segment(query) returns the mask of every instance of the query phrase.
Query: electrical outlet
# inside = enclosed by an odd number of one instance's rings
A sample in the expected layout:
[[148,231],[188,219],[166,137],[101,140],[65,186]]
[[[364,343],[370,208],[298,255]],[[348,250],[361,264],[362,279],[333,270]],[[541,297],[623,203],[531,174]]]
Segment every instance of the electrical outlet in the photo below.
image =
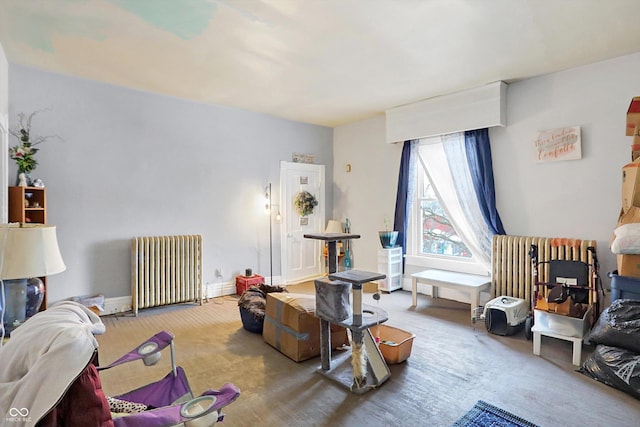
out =
[[215,270],[215,274],[217,278],[222,278],[223,276],[223,271],[221,267]]

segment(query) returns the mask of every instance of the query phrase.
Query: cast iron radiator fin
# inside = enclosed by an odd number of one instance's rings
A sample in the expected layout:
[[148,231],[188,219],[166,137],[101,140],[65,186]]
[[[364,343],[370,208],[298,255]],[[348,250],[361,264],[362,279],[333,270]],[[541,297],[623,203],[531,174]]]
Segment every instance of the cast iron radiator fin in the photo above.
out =
[[202,235],[178,235],[172,236],[138,237],[132,239],[131,263],[132,287],[132,305],[135,316],[139,309],[195,301],[202,303],[203,288],[202,277]]
[[532,244],[538,247],[539,272],[538,282],[547,282],[549,278],[549,264],[545,261],[556,260],[570,260],[579,261],[589,264],[593,264],[593,254],[587,249],[591,247],[596,248],[596,240],[587,240],[501,235],[494,235],[492,242],[492,287],[491,291],[492,297],[503,296],[510,296],[524,299],[530,303],[534,285],[532,262],[529,252]]

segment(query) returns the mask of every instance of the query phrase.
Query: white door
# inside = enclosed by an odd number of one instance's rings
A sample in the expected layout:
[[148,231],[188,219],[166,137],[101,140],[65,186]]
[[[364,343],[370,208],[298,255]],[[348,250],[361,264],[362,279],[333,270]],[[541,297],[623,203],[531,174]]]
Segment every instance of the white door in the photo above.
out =
[[[282,281],[287,284],[300,282],[321,276],[324,272],[324,261],[321,249],[322,241],[304,238],[303,234],[314,233],[320,233],[324,232],[325,214],[325,172],[324,165],[285,162],[282,161],[280,173],[282,226],[281,231],[282,263]],[[312,214],[303,217],[298,214],[294,206],[294,200],[301,191],[306,191],[312,194],[318,202]]]

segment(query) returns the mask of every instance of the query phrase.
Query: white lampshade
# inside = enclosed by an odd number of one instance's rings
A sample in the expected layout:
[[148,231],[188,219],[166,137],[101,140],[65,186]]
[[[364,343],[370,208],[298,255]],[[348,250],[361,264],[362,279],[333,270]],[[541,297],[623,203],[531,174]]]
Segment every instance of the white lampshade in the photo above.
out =
[[343,233],[342,226],[342,225],[339,221],[335,220],[329,220],[327,226],[325,230],[325,233]]
[[58,247],[55,226],[40,224],[24,224],[13,223],[0,225],[0,260],[1,264],[0,279],[7,280],[46,276],[59,273],[66,269]]

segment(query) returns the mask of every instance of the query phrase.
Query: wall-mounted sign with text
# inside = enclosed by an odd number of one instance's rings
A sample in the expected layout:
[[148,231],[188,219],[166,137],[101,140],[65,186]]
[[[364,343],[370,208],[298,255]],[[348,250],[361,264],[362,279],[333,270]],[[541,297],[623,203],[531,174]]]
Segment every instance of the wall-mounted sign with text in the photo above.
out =
[[581,135],[579,126],[575,126],[542,131],[539,132],[534,142],[536,157],[538,163],[551,161],[574,160],[581,159]]

